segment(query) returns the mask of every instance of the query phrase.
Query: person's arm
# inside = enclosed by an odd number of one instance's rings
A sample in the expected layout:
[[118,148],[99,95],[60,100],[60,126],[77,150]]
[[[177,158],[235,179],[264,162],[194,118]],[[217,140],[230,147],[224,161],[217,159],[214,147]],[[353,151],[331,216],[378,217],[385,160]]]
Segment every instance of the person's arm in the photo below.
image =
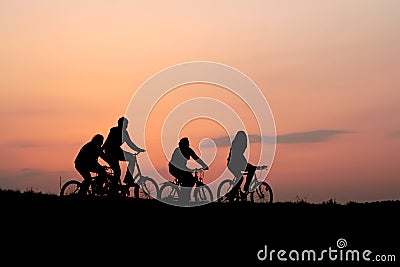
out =
[[99,163],[99,157],[102,157],[104,153],[102,148],[101,146],[99,147],[95,147],[95,150],[93,151],[94,157],[94,161],[95,167],[97,171],[97,173],[102,174],[100,173],[105,173],[105,169],[104,166]]
[[201,158],[198,158],[196,161],[197,163],[201,165],[203,169],[208,170],[209,167],[207,165]]
[[104,174],[106,171],[104,166],[102,165],[97,161],[96,162],[96,169],[98,174]]
[[198,164],[202,166],[203,169],[208,170],[208,167],[206,163],[199,157],[198,156],[194,151],[195,150],[191,149],[191,156]]
[[123,142],[127,142],[125,143],[132,149],[138,152],[144,152],[145,150],[140,148],[135,144],[134,143],[131,139],[127,131],[123,131]]
[[103,159],[105,155],[104,148],[105,147],[101,146],[98,151],[98,159],[99,157]]

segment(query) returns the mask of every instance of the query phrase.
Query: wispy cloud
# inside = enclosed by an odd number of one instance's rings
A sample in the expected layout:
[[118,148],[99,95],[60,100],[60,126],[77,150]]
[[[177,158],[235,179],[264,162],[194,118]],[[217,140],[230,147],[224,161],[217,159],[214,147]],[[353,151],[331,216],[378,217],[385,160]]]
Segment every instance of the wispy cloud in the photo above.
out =
[[400,131],[396,131],[391,134],[391,135],[396,137],[400,137]]
[[315,130],[313,131],[303,132],[287,133],[289,134],[279,135],[277,138],[277,143],[285,144],[306,143],[325,142],[330,140],[334,137],[338,135],[350,133],[349,131],[341,130]]
[[[338,135],[351,133],[349,131],[341,130],[312,130],[314,131],[301,132],[297,132],[280,135],[279,134],[276,138],[276,142],[280,144],[288,144],[309,143],[326,142]],[[249,135],[248,137],[250,143],[273,143],[275,140],[274,136],[267,136]],[[227,147],[231,145],[230,137],[225,136],[221,136],[213,139],[217,147]]]
[[227,147],[231,145],[231,141],[229,137],[227,136],[220,136],[222,137],[212,138],[212,139],[217,147]]

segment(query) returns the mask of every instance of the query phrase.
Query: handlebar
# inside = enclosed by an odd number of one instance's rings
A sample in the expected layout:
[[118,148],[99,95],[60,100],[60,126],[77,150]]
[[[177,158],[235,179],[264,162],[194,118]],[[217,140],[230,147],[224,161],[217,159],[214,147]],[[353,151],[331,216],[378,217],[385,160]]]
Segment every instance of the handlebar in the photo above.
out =
[[[268,166],[266,165],[259,165],[261,166],[256,166],[256,170],[267,170],[268,168]],[[242,172],[243,175],[247,175],[248,173],[248,171],[242,171]]]
[[135,156],[141,153],[146,151],[145,149],[144,151],[139,151],[132,154]]
[[256,169],[259,170],[264,170],[268,169],[268,166],[266,165],[260,165],[262,166],[257,166]]
[[195,173],[193,172],[198,172],[210,169],[208,168],[193,168],[195,169],[190,169],[190,172]]

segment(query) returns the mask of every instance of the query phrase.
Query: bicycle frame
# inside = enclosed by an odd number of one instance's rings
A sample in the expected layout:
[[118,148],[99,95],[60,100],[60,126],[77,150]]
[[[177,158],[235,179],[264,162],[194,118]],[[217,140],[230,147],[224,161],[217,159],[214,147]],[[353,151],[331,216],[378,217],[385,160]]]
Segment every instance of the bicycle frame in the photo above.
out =
[[[152,178],[147,176],[143,176],[136,157],[137,153],[133,155],[135,156],[134,168],[137,168],[137,172],[134,177],[133,183],[125,184],[121,183],[120,179],[115,180],[112,170],[109,166],[104,166],[106,171],[105,173],[101,173],[95,176],[92,176],[92,180],[89,189],[88,194],[94,196],[107,196],[130,197],[130,188],[134,187],[134,198],[152,199],[156,199],[159,193],[159,187],[156,181]],[[82,182],[77,180],[72,179],[67,181],[60,189],[60,196],[73,195],[78,195],[81,187]]]
[[[262,180],[259,180],[259,176],[256,171],[250,182],[248,193],[242,191],[241,187],[238,183],[240,179],[244,179],[243,176],[248,175],[248,172],[242,172],[242,176],[239,178],[234,176],[233,179],[227,179],[222,181],[219,186],[217,192],[217,198],[219,202],[230,201],[228,202],[237,201],[264,202],[273,202],[273,194],[272,189],[268,183]],[[255,170],[263,170],[267,169],[267,166],[257,166]]]
[[[204,175],[204,171],[200,170],[195,170],[194,172],[193,170],[194,176],[196,179],[195,183],[193,187],[204,185],[203,181]],[[182,184],[182,183],[178,178],[174,177],[175,178],[171,181],[167,181],[163,183],[171,183],[175,185],[180,189],[183,187]]]
[[[134,164],[133,171],[134,171],[136,167],[137,171],[135,175],[134,177],[133,175],[133,181],[134,179],[135,183],[139,184],[139,183],[141,179],[139,178],[143,177],[140,167],[138,163],[137,157],[138,153],[133,154],[134,156]],[[128,169],[127,171],[129,171]],[[137,183],[136,181],[137,179]]]
[[[266,170],[267,168],[266,164],[261,166],[256,166],[256,173],[255,171],[251,181],[250,180],[249,189],[248,191],[251,193],[255,191],[263,182],[263,181],[258,180],[257,175],[257,170]],[[243,175],[248,175],[248,172],[243,172]]]
[[[212,191],[203,181],[204,177],[204,171],[201,169],[195,169],[193,172],[196,179],[194,186],[191,188],[186,188],[190,191],[186,193],[190,194],[189,195],[189,202],[194,200],[193,204],[212,202],[213,198]],[[160,189],[159,199],[167,202],[172,204],[181,202],[182,194],[184,189],[186,189],[179,180],[180,179],[175,178],[171,181],[168,181],[163,183]]]
[[[131,172],[131,174],[133,178],[134,183],[131,185],[128,186],[130,187],[134,187],[134,197],[139,198],[156,198],[158,197],[159,187],[158,185],[153,178],[151,178],[142,174],[137,158],[137,155],[141,152],[138,152],[133,154],[134,158],[134,163],[133,170],[132,170],[134,173],[136,168],[136,172],[134,176]],[[144,196],[140,197],[140,189],[144,194]],[[129,172],[128,168],[126,172]]]
[[258,180],[256,173],[254,173],[254,175],[250,183],[249,187],[249,191],[250,193],[256,191],[257,187],[262,184],[262,181]]

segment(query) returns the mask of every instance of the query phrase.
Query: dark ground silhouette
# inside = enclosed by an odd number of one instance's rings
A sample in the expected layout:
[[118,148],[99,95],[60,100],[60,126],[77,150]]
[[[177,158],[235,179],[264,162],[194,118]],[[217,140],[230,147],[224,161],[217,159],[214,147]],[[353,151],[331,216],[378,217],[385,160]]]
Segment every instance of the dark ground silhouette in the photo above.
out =
[[[246,266],[283,266],[282,262],[264,262],[257,259],[257,252],[267,244],[270,249],[281,250],[321,249],[336,248],[337,239],[344,238],[347,242],[347,248],[362,250],[368,249],[376,253],[396,255],[397,265],[400,260],[399,222],[400,201],[388,201],[365,203],[350,203],[343,205],[330,201],[319,204],[313,204],[302,201],[266,204],[242,203],[244,204],[213,203],[197,207],[177,207],[168,205],[155,200],[131,199],[63,199],[56,195],[6,190],[0,190],[1,226],[3,248],[1,252],[3,262],[12,261],[21,264],[25,263],[46,265],[71,264],[87,265],[91,266],[109,264],[113,266],[171,266],[175,264],[183,266],[201,265],[214,266],[224,266],[242,263]],[[395,266],[396,263],[385,262],[382,266]],[[339,261],[325,263],[338,266]],[[289,266],[299,265],[295,262],[290,262]],[[347,266],[355,262],[346,262]]]

